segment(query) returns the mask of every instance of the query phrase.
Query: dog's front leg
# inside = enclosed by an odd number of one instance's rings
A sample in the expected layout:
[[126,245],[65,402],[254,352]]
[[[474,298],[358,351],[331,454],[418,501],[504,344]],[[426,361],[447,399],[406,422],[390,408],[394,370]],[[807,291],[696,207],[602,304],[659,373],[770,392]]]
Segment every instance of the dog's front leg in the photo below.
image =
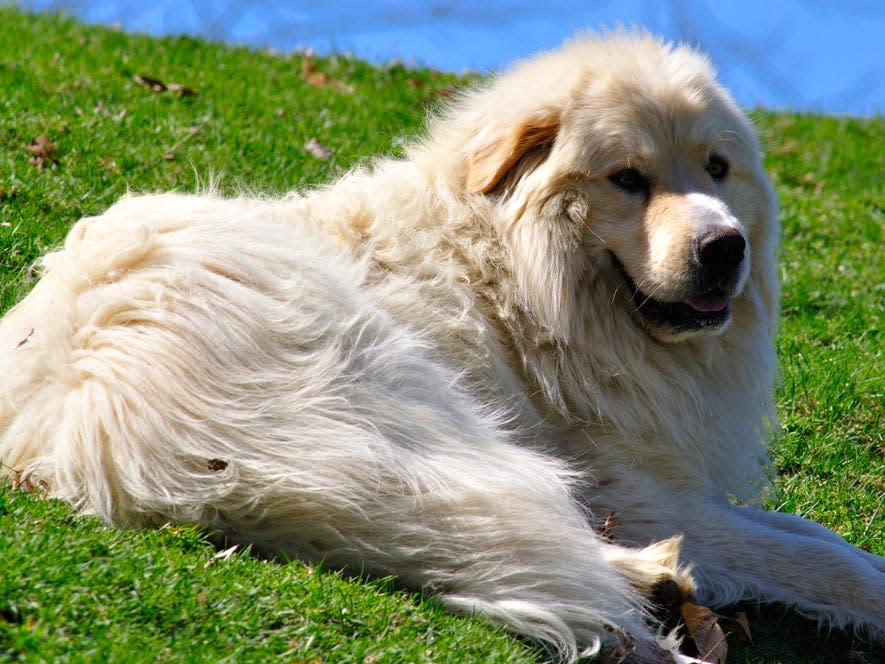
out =
[[742,600],[757,600],[782,603],[796,608],[798,612],[835,627],[857,629],[874,640],[885,640],[885,559],[857,549],[826,528],[798,516],[730,505],[724,497],[712,496],[699,487],[676,486],[635,468],[621,468],[613,465],[604,473],[596,472],[596,484],[585,499],[592,504],[595,515],[614,514],[611,536],[622,543],[640,547],[681,534],[683,539],[680,563],[694,565],[692,573],[697,585],[696,598],[705,605],[722,606]]
[[823,540],[848,549],[865,560],[879,571],[885,573],[885,557],[875,555],[850,544],[836,533],[813,521],[793,514],[755,509],[747,509],[741,513],[747,517],[766,525],[798,534]]
[[875,640],[885,640],[885,574],[882,570],[883,560],[854,548],[822,527],[795,516],[737,507],[709,500],[696,503],[682,524],[685,559],[695,564],[694,575],[697,581],[699,601],[721,605],[744,599],[758,598],[795,607],[798,612],[836,627],[857,629]]

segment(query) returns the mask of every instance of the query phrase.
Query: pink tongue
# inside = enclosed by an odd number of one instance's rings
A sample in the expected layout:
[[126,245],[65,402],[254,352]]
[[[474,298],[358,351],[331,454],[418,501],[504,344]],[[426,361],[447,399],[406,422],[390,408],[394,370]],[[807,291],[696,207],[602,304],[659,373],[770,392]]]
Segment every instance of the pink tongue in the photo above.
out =
[[729,305],[730,299],[726,294],[710,294],[693,298],[687,301],[688,306],[699,312],[718,312],[723,310]]

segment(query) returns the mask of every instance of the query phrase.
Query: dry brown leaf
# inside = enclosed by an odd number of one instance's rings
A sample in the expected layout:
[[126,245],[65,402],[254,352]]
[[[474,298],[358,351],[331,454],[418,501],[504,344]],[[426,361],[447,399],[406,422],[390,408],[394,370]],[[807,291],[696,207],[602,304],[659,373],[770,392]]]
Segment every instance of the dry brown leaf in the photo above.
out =
[[707,660],[716,664],[725,664],[727,655],[727,645],[725,633],[719,624],[719,616],[708,608],[685,601],[680,608],[682,616],[689,634],[697,649],[702,660]]
[[[310,57],[312,52],[308,51],[301,54],[301,73],[304,81],[312,85],[311,78],[316,72],[316,64]],[[315,82],[318,79],[314,78]]]
[[329,83],[330,79],[325,73],[319,72],[308,72],[305,77],[305,82],[314,87],[324,87]]
[[135,82],[153,92],[160,93],[165,91],[176,92],[180,96],[195,96],[199,93],[194,89],[190,88],[178,83],[171,82],[167,83],[157,78],[142,74],[136,74],[131,77]]
[[753,643],[753,641],[747,618],[745,612],[739,610],[733,620],[741,629],[751,644]]
[[12,490],[18,490],[21,488],[22,480],[22,470],[18,469],[12,468],[3,464],[12,474]]
[[349,93],[353,93],[354,89],[353,86],[344,83],[325,73],[317,71],[315,61],[311,60],[309,52],[304,52],[301,57],[301,71],[303,80],[309,85],[315,87],[329,87],[341,91]]
[[45,496],[48,494],[49,486],[44,480],[40,480],[32,481],[29,476],[24,475],[23,469],[12,468],[3,464],[12,474],[12,486],[13,490],[23,490],[28,492],[41,494]]
[[157,93],[165,91],[167,88],[166,84],[160,80],[146,75],[136,74],[131,77],[136,83],[152,91]]
[[194,89],[190,88],[178,83],[167,83],[167,89],[172,92],[176,92],[180,97],[189,96],[197,96],[198,92]]
[[315,138],[311,138],[305,145],[305,150],[310,154],[316,158],[324,160],[328,159],[331,154],[331,150],[320,142]]
[[29,142],[27,148],[33,155],[28,161],[42,172],[45,168],[47,162],[59,163],[55,155],[56,151],[56,147],[46,135],[38,135]]
[[47,136],[41,134],[32,139],[28,145],[28,149],[33,153],[48,156],[54,153],[56,149],[54,145]]

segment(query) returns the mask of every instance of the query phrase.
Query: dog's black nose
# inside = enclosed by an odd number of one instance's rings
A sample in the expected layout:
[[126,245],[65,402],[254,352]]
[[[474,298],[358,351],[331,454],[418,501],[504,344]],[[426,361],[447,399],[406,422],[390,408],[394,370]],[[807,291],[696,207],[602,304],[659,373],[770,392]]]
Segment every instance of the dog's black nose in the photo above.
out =
[[746,242],[743,236],[739,231],[732,229],[723,230],[717,229],[706,233],[697,240],[697,248],[699,265],[706,281],[713,285],[723,281],[727,281],[734,276],[744,258]]

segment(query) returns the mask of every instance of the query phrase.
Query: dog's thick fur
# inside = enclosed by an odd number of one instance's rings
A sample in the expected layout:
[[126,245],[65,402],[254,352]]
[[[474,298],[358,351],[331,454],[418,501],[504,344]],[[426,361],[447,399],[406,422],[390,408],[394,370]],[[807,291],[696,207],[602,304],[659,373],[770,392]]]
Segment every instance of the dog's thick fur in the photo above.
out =
[[491,81],[431,123],[429,137],[409,149],[405,160],[384,160],[307,195],[268,199],[167,195],[126,197],[100,217],[84,219],[72,229],[62,249],[43,258],[41,282],[0,323],[0,460],[11,473],[119,526],[156,527],[170,521],[196,523],[258,548],[372,574],[396,576],[411,587],[429,589],[457,611],[480,612],[522,634],[553,643],[566,658],[603,652],[644,662],[672,661],[648,614],[654,590],[671,579],[702,603],[721,605],[747,598],[786,603],[828,625],[854,628],[877,640],[885,636],[885,560],[860,551],[815,523],[751,506],[768,481],[765,442],[772,430],[773,343],[778,307],[775,200],[762,172],[752,129],[699,54],[640,34],[583,37]]

